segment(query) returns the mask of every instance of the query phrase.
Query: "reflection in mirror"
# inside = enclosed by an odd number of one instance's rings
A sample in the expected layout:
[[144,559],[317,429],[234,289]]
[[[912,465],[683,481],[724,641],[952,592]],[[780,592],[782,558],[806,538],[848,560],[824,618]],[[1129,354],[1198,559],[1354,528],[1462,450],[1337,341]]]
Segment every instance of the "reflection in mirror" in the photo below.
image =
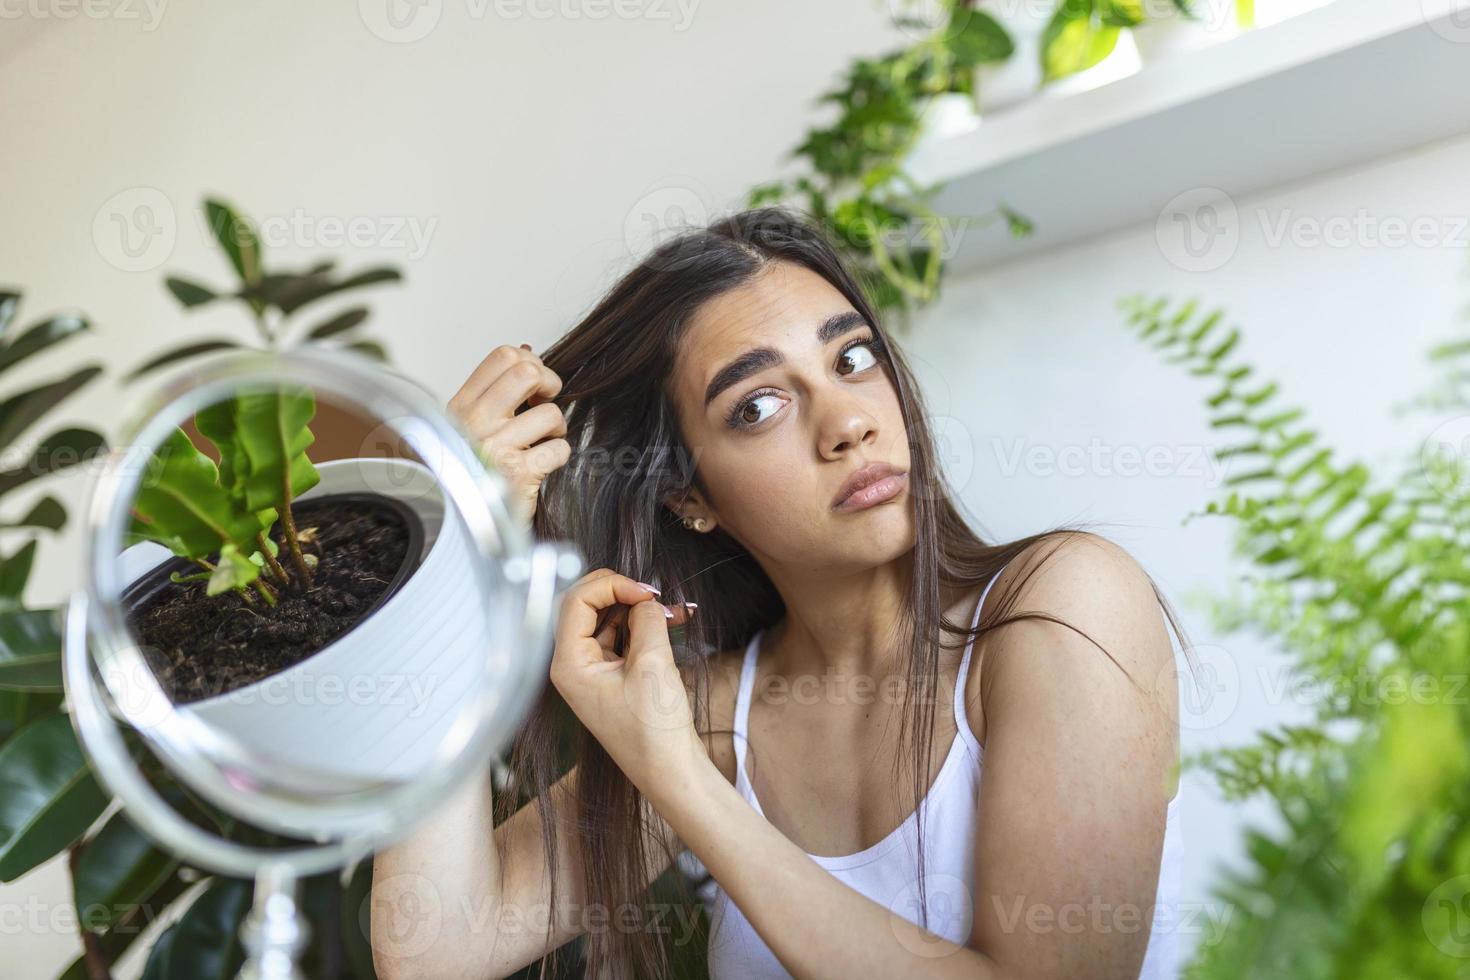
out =
[[240,789],[266,785],[306,798],[379,783],[411,781],[429,765],[449,729],[475,705],[493,648],[488,615],[464,615],[465,609],[484,609],[479,578],[465,572],[473,563],[473,539],[433,474],[388,425],[324,391],[294,384],[254,385],[205,406],[152,447],[129,507],[131,520],[118,566],[126,626],[164,695],[209,736],[201,751],[230,759],[229,778]]

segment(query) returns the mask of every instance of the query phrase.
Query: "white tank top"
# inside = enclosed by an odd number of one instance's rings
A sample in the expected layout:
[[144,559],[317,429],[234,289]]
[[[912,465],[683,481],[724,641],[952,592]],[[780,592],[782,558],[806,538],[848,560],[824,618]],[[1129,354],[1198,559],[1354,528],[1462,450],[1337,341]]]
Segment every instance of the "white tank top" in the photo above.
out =
[[[927,929],[960,945],[968,942],[972,920],[972,866],[983,751],[966,718],[963,695],[973,642],[971,638],[964,651],[955,686],[954,715],[957,732],[950,749],[919,808],[923,811]],[[808,855],[810,859],[850,887],[912,922],[920,922],[915,812],[883,839],[862,851],[840,856]],[[708,964],[711,980],[779,980],[790,976],[733,901],[716,883],[712,899]],[[1180,877],[1183,849],[1177,794],[1167,807],[1165,835],[1153,924],[1139,980],[1175,980],[1181,967],[1178,942]],[[732,729],[736,760],[736,788],[757,812],[765,816],[746,772],[747,725],[761,630],[751,639],[745,651]],[[973,628],[998,573],[987,584],[976,607]]]

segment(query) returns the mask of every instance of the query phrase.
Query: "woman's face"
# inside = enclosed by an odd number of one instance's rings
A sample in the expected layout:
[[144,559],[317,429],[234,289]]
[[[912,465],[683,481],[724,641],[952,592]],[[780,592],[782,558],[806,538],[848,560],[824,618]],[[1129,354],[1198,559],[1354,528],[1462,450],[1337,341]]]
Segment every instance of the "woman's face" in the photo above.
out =
[[843,295],[819,275],[795,263],[777,261],[750,282],[708,301],[690,321],[677,356],[671,390],[685,440],[710,499],[694,490],[680,512],[712,518],[756,557],[791,566],[864,568],[895,559],[914,547],[913,502],[905,476],[896,497],[861,509],[835,509],[833,500],[853,472],[871,463],[886,463],[907,474],[911,458],[897,394],[877,335]]

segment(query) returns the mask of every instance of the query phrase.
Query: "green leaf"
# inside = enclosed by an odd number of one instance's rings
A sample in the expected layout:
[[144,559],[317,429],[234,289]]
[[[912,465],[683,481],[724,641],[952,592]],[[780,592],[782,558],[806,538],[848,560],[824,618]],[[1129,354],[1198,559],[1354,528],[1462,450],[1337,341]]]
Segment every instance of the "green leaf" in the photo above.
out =
[[0,689],[24,691],[60,691],[62,687],[60,665],[61,637],[57,612],[50,609],[31,609],[0,613]]
[[102,367],[91,364],[60,380],[49,382],[21,392],[0,403],[0,446],[9,445],[32,424],[101,373]]
[[242,344],[226,338],[217,338],[181,346],[170,350],[147,361],[131,370],[124,378],[124,382],[131,382],[144,375],[178,362],[218,351],[241,348]]
[[0,373],[27,358],[69,338],[88,328],[88,322],[78,316],[60,315],[34,325],[0,350]]
[[215,463],[195,447],[183,430],[176,428],[152,456],[134,498],[133,509],[138,521],[133,526],[134,531],[167,546],[177,554],[192,558],[203,558],[229,543],[248,548],[263,528],[256,515],[241,510],[226,489],[220,485]]
[[1099,0],[1099,10],[1101,22],[1106,25],[1121,27],[1133,27],[1143,22],[1146,17],[1142,0]]
[[145,980],[231,980],[245,958],[238,936],[240,926],[251,905],[252,887],[247,882],[217,878],[209,884],[179,920],[159,941],[150,955],[144,974]]
[[212,232],[229,259],[241,282],[248,286],[257,283],[262,275],[260,242],[252,226],[228,204],[216,199],[207,199],[205,205],[207,218]]
[[17,731],[33,720],[55,713],[60,710],[62,696],[60,691],[48,692],[0,689],[0,744],[4,743]]
[[65,526],[67,519],[66,509],[59,499],[48,495],[37,501],[27,513],[13,522],[0,523],[0,529],[34,528],[55,531],[59,531]]
[[1006,206],[1000,206],[998,210],[1005,221],[1012,237],[1017,239],[1027,237],[1034,232],[1034,224],[1030,219],[1018,212]]
[[[1014,43],[1002,25],[986,12],[977,8],[963,5],[955,8],[946,44],[959,69],[970,69],[984,63],[1007,60],[1014,52]],[[959,26],[953,22],[962,18],[965,22]]]
[[179,303],[187,309],[207,304],[220,298],[218,293],[208,288],[187,280],[175,277],[168,277],[165,282],[167,288]]
[[150,898],[179,866],[179,862],[139,831],[122,810],[110,817],[98,833],[84,844],[72,876],[74,900],[80,921],[89,929],[96,931],[111,927],[119,918]]
[[306,337],[312,340],[318,340],[329,338],[358,326],[368,318],[369,310],[365,307],[355,307],[345,311],[310,329]]
[[243,506],[244,499],[243,484],[249,469],[249,462],[239,438],[237,416],[239,406],[236,399],[228,398],[197,410],[194,419],[194,423],[199,432],[214,445],[219,453],[218,473],[220,484]]
[[1111,52],[1116,44],[1119,31],[1117,27],[1104,24],[1095,15],[1092,0],[1064,0],[1043,33],[1041,51],[1044,82],[1051,82],[1084,70],[1097,64]]
[[235,589],[244,588],[259,578],[262,566],[254,563],[233,544],[226,544],[221,549],[218,563],[209,578],[206,591],[208,595],[213,596]]
[[[249,461],[250,470],[245,481],[246,503],[253,510],[272,507],[279,510],[284,501],[286,480],[289,472],[290,496],[294,498],[317,484],[321,478],[305,452],[315,438],[308,425],[315,412],[314,396],[307,390],[297,390],[290,393],[283,391],[241,395],[238,399],[237,421],[239,438]],[[248,544],[242,542],[242,548],[249,549]]]
[[70,428],[56,431],[38,445],[27,462],[10,470],[0,471],[0,497],[38,478],[90,460],[106,449],[105,441],[101,435],[91,430],[76,428]]
[[346,349],[352,350],[379,362],[386,362],[389,358],[386,348],[380,342],[364,340],[345,345]]
[[29,541],[9,557],[0,558],[0,613],[7,613],[18,609],[21,603],[22,594],[29,577],[38,543],[34,539]]
[[105,809],[109,800],[94,779],[67,715],[58,714],[30,723],[0,747],[0,881],[10,882],[55,856],[76,841]]
[[[131,907],[108,929],[94,933],[95,941],[106,961],[115,964],[151,926],[165,914],[171,905],[193,886],[178,875],[170,875],[145,901]],[[79,956],[61,976],[60,980],[91,980],[83,958]]]
[[276,274],[265,277],[256,285],[241,291],[241,298],[277,307],[284,315],[290,315],[308,304],[345,291],[382,283],[401,281],[403,275],[392,267],[372,268],[341,280],[332,279],[332,264],[324,263],[302,273]]
[[354,869],[341,897],[341,919],[340,926],[343,943],[354,975],[361,978],[372,978],[376,976],[373,964],[369,930],[372,871],[372,860],[361,860]]

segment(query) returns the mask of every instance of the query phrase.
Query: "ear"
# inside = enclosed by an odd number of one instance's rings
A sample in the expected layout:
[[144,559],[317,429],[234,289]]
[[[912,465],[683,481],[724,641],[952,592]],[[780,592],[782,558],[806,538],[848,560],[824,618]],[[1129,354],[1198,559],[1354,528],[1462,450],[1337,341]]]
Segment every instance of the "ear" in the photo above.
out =
[[697,488],[690,487],[675,493],[666,494],[663,499],[664,504],[677,518],[692,517],[701,517],[711,524],[717,523],[717,516]]

